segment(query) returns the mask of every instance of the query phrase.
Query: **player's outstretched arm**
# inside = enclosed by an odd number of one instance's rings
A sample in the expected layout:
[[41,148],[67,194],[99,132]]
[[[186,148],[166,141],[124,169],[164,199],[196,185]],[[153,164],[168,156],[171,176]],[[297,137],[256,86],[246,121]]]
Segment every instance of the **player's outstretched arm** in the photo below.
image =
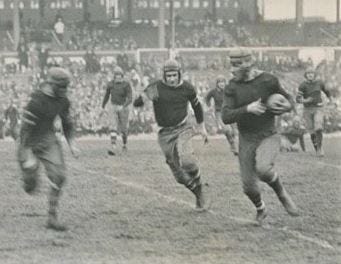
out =
[[102,108],[104,109],[110,97],[110,87],[107,87],[105,95],[102,102]]
[[149,84],[139,96],[134,100],[133,105],[135,107],[143,107],[145,103],[149,100],[153,101],[158,99],[158,93],[157,86],[156,82]]

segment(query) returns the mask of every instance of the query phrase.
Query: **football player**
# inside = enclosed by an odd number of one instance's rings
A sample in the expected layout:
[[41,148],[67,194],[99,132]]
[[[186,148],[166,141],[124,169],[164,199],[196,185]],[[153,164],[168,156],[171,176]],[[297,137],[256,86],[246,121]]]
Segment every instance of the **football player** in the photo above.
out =
[[65,166],[61,143],[57,138],[54,129],[54,121],[58,115],[61,118],[63,130],[72,154],[77,157],[78,151],[74,144],[74,130],[70,115],[70,102],[66,95],[68,86],[70,81],[70,76],[68,72],[62,68],[57,67],[53,67],[48,70],[46,82],[42,83],[39,90],[33,93],[27,105],[24,109],[22,117],[22,125],[20,131],[20,136],[18,150],[18,160],[23,176],[24,190],[31,195],[36,189],[38,182],[38,169],[41,162],[44,166],[48,177],[50,181],[49,206],[48,213],[47,227],[59,231],[65,231],[67,227],[59,222],[57,216],[57,211],[58,203],[62,188],[65,181]]
[[303,116],[305,121],[305,126],[307,130],[310,135],[314,148],[318,157],[324,157],[324,151],[322,146],[323,136],[324,117],[322,97],[322,91],[328,98],[330,103],[332,102],[330,93],[325,87],[324,83],[316,78],[316,73],[313,67],[308,67],[306,70],[304,75],[306,79],[298,88],[298,94],[296,98],[296,101],[303,104],[304,108],[303,112]]
[[[224,95],[222,113],[222,119],[225,124],[229,124],[237,122],[239,134],[239,156],[240,170],[243,187],[245,193],[255,206],[257,212],[256,219],[260,225],[267,215],[265,204],[261,197],[261,191],[258,185],[259,180],[268,184],[275,192],[286,210],[291,216],[298,216],[298,210],[296,206],[282,184],[278,174],[274,169],[274,165],[275,159],[280,150],[280,136],[276,133],[275,124],[275,116],[289,111],[294,104],[289,95],[280,85],[278,79],[274,76],[268,73],[257,70],[254,66],[254,61],[250,52],[243,50],[237,50],[230,53],[230,59],[232,70],[234,77],[225,88]],[[276,93],[281,94],[290,100],[291,104],[279,105],[272,109],[268,109],[265,105],[269,96]]]
[[11,137],[15,140],[18,138],[19,134],[19,127],[20,117],[19,112],[16,105],[15,105],[13,100],[10,100],[10,103],[8,107],[5,111],[4,116],[5,114],[5,127],[9,127],[9,133]]
[[213,98],[214,101],[215,119],[217,127],[222,130],[228,141],[229,142],[232,153],[237,156],[238,152],[236,146],[235,137],[236,139],[236,129],[232,124],[230,125],[226,125],[222,122],[221,115],[221,111],[223,99],[224,89],[226,85],[226,80],[224,76],[218,76],[216,80],[216,86],[208,92],[205,98],[205,101],[208,107],[211,107],[211,99]]
[[102,104],[102,108],[104,109],[110,97],[111,100],[111,107],[109,110],[109,117],[111,121],[110,132],[111,144],[111,148],[108,152],[109,155],[115,155],[117,151],[116,143],[117,141],[117,136],[121,133],[122,137],[123,147],[123,151],[127,150],[128,131],[129,125],[129,106],[132,101],[132,90],[131,86],[128,82],[124,80],[124,74],[122,69],[118,66],[114,68],[114,79],[107,84],[106,92]]
[[201,211],[206,210],[210,203],[206,190],[207,184],[201,183],[201,177],[200,170],[191,145],[191,138],[195,135],[193,127],[187,122],[188,114],[188,104],[190,103],[195,115],[196,120],[198,124],[198,131],[203,137],[205,142],[207,142],[207,132],[204,123],[202,106],[198,99],[195,87],[188,82],[182,80],[180,66],[176,60],[167,60],[164,65],[163,70],[163,79],[154,82],[146,87],[143,94],[138,97],[134,102],[134,107],[139,107],[143,106],[146,100],[151,100],[153,104],[153,108],[156,121],[160,129],[158,133],[158,141],[168,164],[177,182],[182,184],[194,194],[196,199],[196,208]]

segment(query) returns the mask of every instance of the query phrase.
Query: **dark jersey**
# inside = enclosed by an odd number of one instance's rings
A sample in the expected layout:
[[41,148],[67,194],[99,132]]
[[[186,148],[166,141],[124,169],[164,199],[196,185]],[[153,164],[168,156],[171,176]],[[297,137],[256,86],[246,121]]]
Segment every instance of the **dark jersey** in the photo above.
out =
[[210,90],[206,96],[205,99],[207,105],[210,105],[210,100],[213,98],[215,105],[215,110],[216,112],[220,112],[222,108],[223,99],[224,93],[224,89],[215,88],[211,90]]
[[22,120],[22,125],[20,133],[21,143],[24,146],[34,147],[37,143],[47,143],[51,141],[56,140],[54,124],[55,119],[58,115],[60,116],[65,137],[68,139],[73,136],[73,124],[70,115],[70,103],[67,97],[52,97],[45,94],[39,90],[32,94],[30,101],[23,111]]
[[275,133],[276,132],[275,125],[275,116],[270,111],[266,111],[265,113],[258,116],[247,112],[247,105],[261,98],[262,102],[265,103],[270,95],[275,93],[279,93],[283,95],[292,102],[290,95],[281,87],[277,78],[269,73],[262,73],[255,78],[246,82],[238,82],[233,79],[230,82],[226,87],[224,93],[224,99],[222,111],[222,118],[224,123],[227,124],[237,122],[238,128],[241,134],[259,137],[265,137]]
[[188,103],[190,103],[194,111],[197,123],[203,122],[203,114],[201,105],[197,97],[196,91],[194,87],[189,82],[185,81],[177,87],[171,87],[164,83],[163,81],[159,80],[149,86],[144,90],[148,98],[152,100],[153,104],[154,112],[156,121],[159,126],[164,127],[170,127],[175,126],[181,123],[187,117],[188,111]]
[[326,95],[329,99],[330,98],[330,94],[328,90],[327,91],[323,82],[319,80],[314,80],[316,81],[305,81],[299,86],[299,90],[302,94],[303,98],[306,99],[310,97],[313,98],[312,102],[304,103],[305,108],[306,107],[317,106],[321,104],[322,102],[322,96],[321,92],[323,91]]
[[9,106],[5,111],[5,119],[10,121],[10,125],[12,126],[17,124],[19,119],[19,112],[17,108],[13,106]]
[[110,96],[112,104],[128,106],[132,101],[132,90],[131,86],[128,82],[124,81],[120,83],[119,83],[112,81],[108,83],[105,95],[103,101],[102,106],[105,106]]

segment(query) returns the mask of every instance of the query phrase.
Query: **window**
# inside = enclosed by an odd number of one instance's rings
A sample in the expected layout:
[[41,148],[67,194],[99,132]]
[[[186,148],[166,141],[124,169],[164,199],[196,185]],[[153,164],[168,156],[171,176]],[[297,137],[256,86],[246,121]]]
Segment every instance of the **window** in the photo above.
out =
[[148,7],[148,3],[147,0],[135,0],[135,7],[138,8],[146,8]]
[[192,7],[195,8],[199,8],[200,6],[200,0],[193,0],[192,3]]
[[149,6],[152,8],[159,8],[159,0],[149,0]]
[[216,8],[220,8],[221,6],[221,1],[220,0],[216,0]]
[[56,0],[52,0],[50,4],[50,8],[53,9],[59,9],[60,7],[60,1]]
[[181,3],[182,2],[178,1],[175,0],[174,3],[174,8],[181,8]]
[[229,0],[224,0],[224,5],[225,7],[229,7]]
[[31,0],[30,3],[30,8],[33,9],[39,9],[39,0]]
[[62,0],[61,3],[61,7],[65,9],[68,8],[70,8],[72,6],[71,1],[72,0]]
[[184,7],[187,8],[189,7],[189,0],[184,0]]
[[238,1],[235,1],[234,4],[234,8],[236,8],[236,10],[239,6],[239,5]]
[[4,0],[0,0],[0,9],[4,9]]
[[75,3],[75,7],[79,9],[83,8],[83,5],[82,0],[76,0]]

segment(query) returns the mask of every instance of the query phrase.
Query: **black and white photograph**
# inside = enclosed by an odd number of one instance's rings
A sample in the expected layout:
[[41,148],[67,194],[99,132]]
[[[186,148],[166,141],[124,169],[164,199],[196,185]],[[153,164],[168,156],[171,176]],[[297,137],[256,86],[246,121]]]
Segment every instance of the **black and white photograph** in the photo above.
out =
[[0,264],[340,264],[341,258],[341,0],[0,0]]

